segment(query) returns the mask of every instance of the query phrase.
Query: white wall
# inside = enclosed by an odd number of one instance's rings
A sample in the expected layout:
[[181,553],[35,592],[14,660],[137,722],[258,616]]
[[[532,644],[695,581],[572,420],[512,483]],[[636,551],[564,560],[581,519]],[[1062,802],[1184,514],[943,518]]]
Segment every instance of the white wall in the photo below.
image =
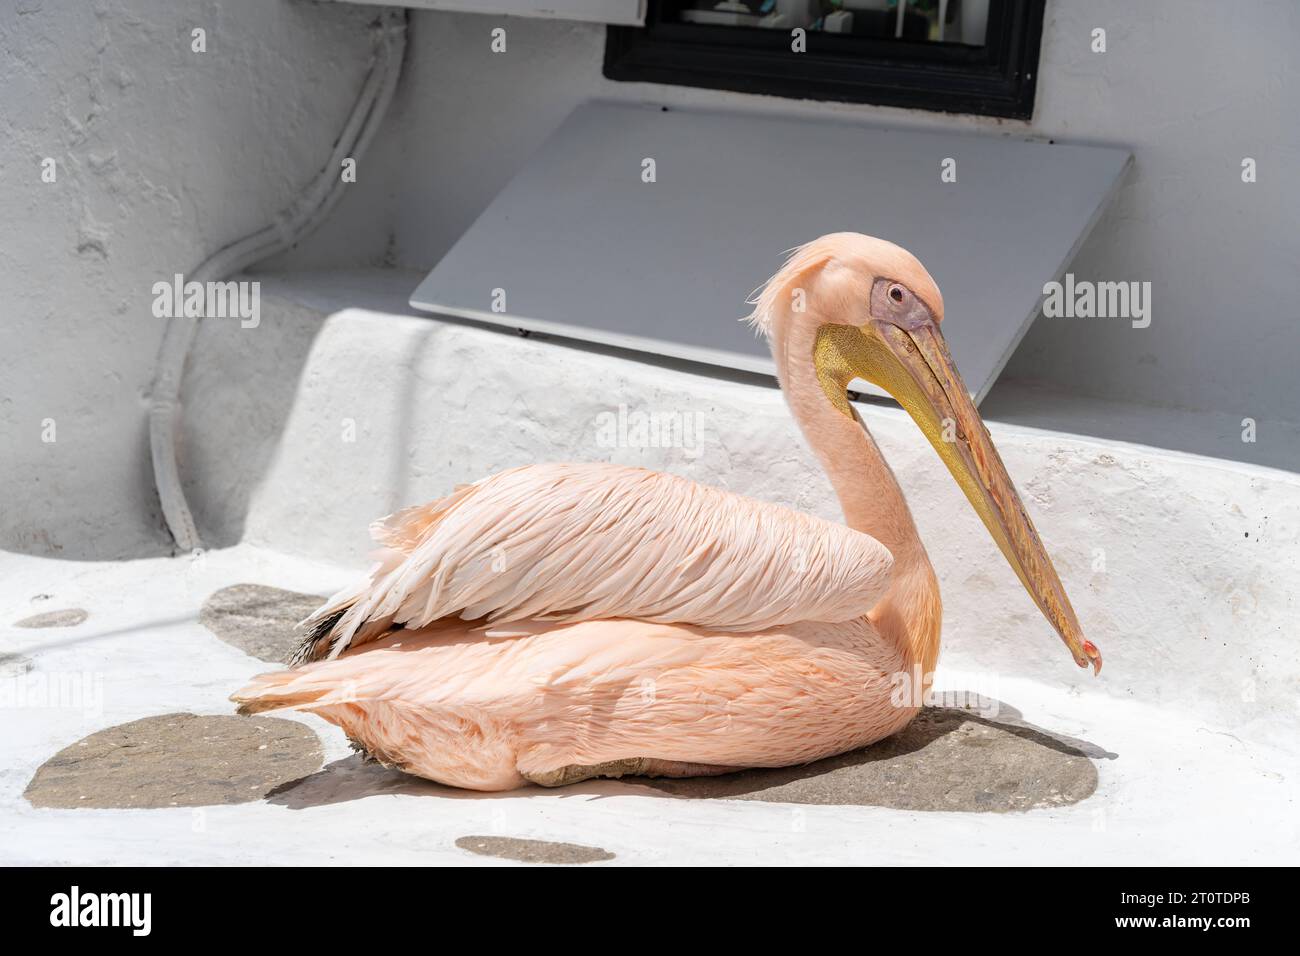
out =
[[[1300,199],[1294,176],[1300,141],[1293,105],[1300,96],[1295,51],[1300,35],[1300,7],[1284,2],[1238,4],[1052,0],[1047,16],[1036,119],[1029,124],[611,82],[601,78],[604,29],[583,24],[432,13],[414,14],[410,55],[394,111],[359,179],[318,237],[279,265],[433,264],[576,103],[595,96],[947,127],[1128,145],[1138,161],[1117,203],[1075,262],[1080,276],[1150,280],[1156,296],[1152,328],[1039,320],[1008,371],[1091,392],[1261,417],[1299,418],[1294,361],[1300,342],[1293,301]],[[145,416],[148,383],[163,328],[149,313],[152,282],[196,265],[209,251],[267,221],[316,170],[349,108],[367,64],[372,7],[284,0],[101,0],[67,5],[4,4],[0,20],[0,281],[0,547],[70,557],[135,554],[167,549],[150,473]],[[489,53],[488,30],[508,26],[509,53]],[[1239,183],[1241,156],[1259,160],[1259,183]],[[1089,53],[1090,30],[1109,28],[1109,53]],[[40,159],[58,160],[58,183],[40,183]],[[208,53],[189,51],[193,26],[208,30]],[[57,442],[41,442],[43,420],[56,421]]]
[[[152,482],[146,431],[146,394],[163,327],[150,311],[152,282],[194,268],[208,253],[266,222],[319,170],[368,67],[371,8],[280,0],[100,0],[59,4],[24,2],[0,4],[0,222],[6,227],[0,250],[0,547],[73,558],[157,552],[171,545],[161,526]],[[191,52],[192,28],[207,29],[207,53]],[[57,183],[40,182],[43,157],[57,162]],[[42,421],[54,419],[56,442],[42,442]]]
[[[1113,207],[1076,259],[1073,270],[1079,278],[1151,281],[1154,317],[1150,329],[1134,330],[1125,321],[1038,319],[1006,373],[1098,395],[1266,418],[1300,419],[1300,388],[1293,368],[1300,341],[1295,304],[1300,186],[1294,174],[1300,147],[1294,104],[1300,100],[1300,4],[1254,0],[1240,4],[1154,0],[1137,5],[1121,0],[1050,0],[1045,25],[1035,117],[1032,124],[607,81],[600,75],[605,31],[597,26],[467,15],[423,13],[414,16],[411,57],[382,152],[320,241],[289,262],[296,265],[391,262],[422,269],[433,265],[575,103],[594,96],[946,127],[980,127],[997,134],[1128,145],[1137,161]],[[1243,185],[1239,166],[1244,155],[1258,160],[1258,183]],[[508,53],[489,52],[489,30],[507,26]],[[1090,52],[1091,30],[1107,28],[1108,52]],[[960,322],[960,303],[948,303],[951,319]]]

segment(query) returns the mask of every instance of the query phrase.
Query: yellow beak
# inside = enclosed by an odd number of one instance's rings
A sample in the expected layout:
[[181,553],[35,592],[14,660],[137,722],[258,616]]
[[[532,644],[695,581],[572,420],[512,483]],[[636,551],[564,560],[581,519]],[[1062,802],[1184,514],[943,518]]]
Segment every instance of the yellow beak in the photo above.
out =
[[873,318],[862,326],[828,325],[822,328],[817,343],[819,372],[843,379],[846,373],[872,382],[890,393],[916,422],[940,456],[1024,586],[1081,667],[1092,666],[1098,674],[1103,663],[1098,647],[1086,640],[1059,577],[954,364],[936,321],[913,312],[906,320]]

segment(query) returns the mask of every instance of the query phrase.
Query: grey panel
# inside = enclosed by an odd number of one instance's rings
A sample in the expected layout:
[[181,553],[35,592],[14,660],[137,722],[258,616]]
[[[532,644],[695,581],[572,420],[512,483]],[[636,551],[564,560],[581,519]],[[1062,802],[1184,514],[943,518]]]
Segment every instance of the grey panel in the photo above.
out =
[[[945,335],[965,380],[978,400],[988,391],[1037,312],[1044,283],[1059,276],[1116,188],[1131,155],[1124,149],[1032,142],[1001,136],[913,131],[821,121],[592,102],[574,110],[423,281],[410,299],[416,308],[751,371],[772,372],[767,346],[737,319],[748,312],[745,299],[781,264],[785,250],[822,234],[846,230],[876,235],[907,247],[928,267],[945,295]],[[940,182],[941,161],[957,160],[957,183]],[[642,183],[642,160],[655,159],[657,182]],[[492,312],[493,289],[506,292],[506,312]]]

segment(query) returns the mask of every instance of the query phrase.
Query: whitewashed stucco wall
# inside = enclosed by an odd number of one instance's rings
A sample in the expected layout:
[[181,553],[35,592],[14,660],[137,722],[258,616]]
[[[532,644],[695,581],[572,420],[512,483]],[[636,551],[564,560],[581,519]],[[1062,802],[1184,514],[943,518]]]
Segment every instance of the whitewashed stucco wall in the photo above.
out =
[[[1249,4],[1051,0],[1046,19],[1037,110],[1032,124],[604,81],[602,77],[603,27],[510,18],[508,54],[490,54],[486,39],[496,17],[430,13],[413,14],[411,52],[392,115],[349,193],[318,237],[278,264],[296,267],[393,264],[419,270],[431,266],[574,105],[595,96],[935,126],[1128,145],[1137,162],[1113,208],[1074,263],[1080,277],[1151,280],[1156,301],[1152,328],[1134,331],[1122,324],[1038,320],[1007,373],[1100,395],[1270,418],[1300,417],[1300,390],[1292,366],[1300,341],[1293,302],[1300,186],[1289,173],[1300,153],[1300,129],[1291,117],[1300,84],[1292,51],[1300,34],[1300,6],[1263,0]],[[0,10],[0,216],[10,233],[0,247],[0,450],[0,547],[73,557],[137,554],[167,549],[150,476],[145,420],[146,392],[162,329],[149,312],[151,282],[193,266],[217,246],[267,221],[314,172],[354,97],[370,49],[365,27],[377,8],[290,0],[110,0],[59,6],[23,0]],[[1259,161],[1259,183],[1241,185],[1238,165],[1245,154]],[[1089,32],[1099,24],[1109,30],[1107,54],[1089,52]],[[40,183],[40,160],[49,155],[58,161],[58,184]],[[209,53],[190,52],[192,27],[208,30]],[[58,442],[41,442],[43,420],[55,419]]]
[[[0,548],[77,558],[159,553],[171,543],[162,529],[149,464],[145,399],[163,328],[150,312],[153,282],[190,269],[215,249],[268,222],[318,170],[351,106],[369,61],[368,25],[377,9],[286,0],[105,0],[71,3],[18,0],[0,7],[0,259]],[[206,29],[207,53],[191,52],[191,29]],[[56,160],[57,182],[41,182],[41,160]],[[54,420],[54,443],[41,440],[46,419]]]
[[[360,186],[320,238],[290,261],[297,265],[392,263],[425,270],[434,264],[574,104],[595,96],[944,128],[975,127],[999,134],[1127,145],[1137,160],[1117,200],[1073,264],[1079,278],[1151,281],[1154,322],[1143,331],[1113,320],[1038,320],[1007,372],[1093,395],[1284,420],[1300,419],[1300,381],[1294,373],[1293,356],[1300,353],[1300,325],[1295,316],[1300,181],[1292,174],[1300,154],[1300,126],[1293,117],[1300,94],[1300,6],[1281,0],[1228,4],[1180,0],[1048,0],[1033,123],[788,100],[677,87],[615,83],[601,77],[605,28],[587,24],[424,12],[413,17],[411,61],[385,137]],[[489,30],[507,26],[507,53],[489,52]],[[1242,184],[1240,162],[1246,155],[1258,160],[1258,182]],[[1091,53],[1091,32],[1107,29],[1107,53]],[[756,284],[771,264],[756,263]],[[948,303],[955,322],[960,303]]]

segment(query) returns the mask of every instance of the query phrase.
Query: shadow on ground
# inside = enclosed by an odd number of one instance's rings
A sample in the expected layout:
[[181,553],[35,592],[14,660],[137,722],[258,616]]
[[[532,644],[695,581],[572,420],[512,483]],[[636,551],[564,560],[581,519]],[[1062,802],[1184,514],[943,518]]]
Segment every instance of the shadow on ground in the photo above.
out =
[[[903,732],[869,747],[801,767],[742,771],[721,776],[685,779],[622,778],[572,785],[555,791],[561,795],[657,794],[680,799],[754,800],[794,804],[874,806],[913,811],[1012,812],[1075,804],[1093,795],[1099,782],[1095,761],[1116,757],[1095,745],[1056,734],[1026,722],[1017,710],[1003,702],[959,693],[946,699],[970,703],[967,707],[927,707]],[[266,662],[286,661],[302,636],[293,625],[321,603],[321,597],[242,583],[215,592],[204,605],[199,619],[219,638]],[[268,801],[294,810],[390,794],[481,799],[493,796],[445,787],[351,756],[329,764],[318,772],[281,782],[266,794]]]
[[[681,779],[628,778],[587,782],[555,790],[556,795],[659,794],[681,799],[755,800],[793,804],[874,806],[913,811],[1009,812],[1075,804],[1094,794],[1099,780],[1094,760],[1116,757],[1090,743],[1056,735],[1024,722],[1014,708],[985,698],[978,711],[945,707],[926,708],[905,731],[869,747],[801,767],[745,771],[716,777]],[[449,788],[385,768],[355,755],[333,762],[315,774],[284,784],[267,795],[270,802],[296,810],[373,796],[397,794],[483,799],[494,796]]]
[[[680,780],[633,778],[563,787],[562,793],[654,792],[694,800],[765,800],[771,803],[876,806],[902,810],[964,810],[968,812],[1001,813],[1080,803],[1097,790],[1097,770],[1094,761],[1115,756],[1088,743],[1056,735],[1027,723],[1013,707],[987,697],[957,695],[947,699],[971,702],[970,708],[927,708],[901,732],[875,745],[804,766]],[[320,604],[320,597],[250,584],[238,584],[212,594],[198,617],[217,637],[264,661],[286,661],[301,638],[293,625]],[[349,756],[308,777],[278,787],[269,800],[296,809],[393,793],[436,793],[440,796],[485,796],[443,787]]]
[[996,705],[996,718],[985,705],[976,711],[946,707],[927,707],[905,730],[872,746],[800,767],[744,771],[726,776],[645,781],[649,787],[676,798],[733,799],[816,805],[857,805],[916,811],[1009,812],[1075,804],[1094,794],[1099,780],[1094,759],[1115,757],[1091,744],[1053,734],[1024,722],[1013,707],[987,700],[986,705]]
[[[1009,812],[1073,805],[1094,794],[1099,780],[1094,760],[1116,757],[1090,743],[1056,735],[1027,723],[1009,706],[983,698],[979,709],[927,707],[904,731],[875,745],[801,767],[742,771],[721,776],[684,779],[629,778],[591,781],[554,790],[560,796],[662,795],[676,799],[755,800],[787,804],[872,806],[911,811]],[[35,807],[137,808],[216,805],[260,800],[297,810],[385,795],[432,796],[461,799],[489,799],[496,796],[442,786],[352,755],[321,767],[321,750],[316,734],[299,722],[277,718],[168,714],[107,728],[64,749],[40,767],[24,794]]]

